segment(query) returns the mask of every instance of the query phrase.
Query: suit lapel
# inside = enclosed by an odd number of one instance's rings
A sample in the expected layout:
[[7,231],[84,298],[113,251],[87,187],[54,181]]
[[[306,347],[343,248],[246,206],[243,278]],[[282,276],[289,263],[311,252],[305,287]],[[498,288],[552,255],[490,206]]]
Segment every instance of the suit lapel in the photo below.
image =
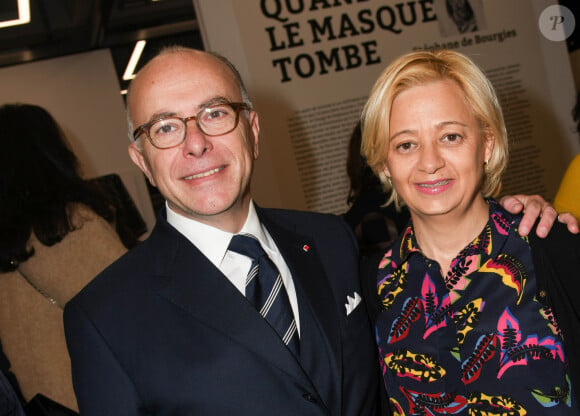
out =
[[159,294],[178,307],[186,311],[195,319],[221,332],[235,342],[270,361],[275,366],[303,384],[311,387],[312,385],[299,363],[267,323],[243,296],[215,266],[189,241],[163,219],[160,219],[149,240],[156,239],[159,246],[157,253],[165,259],[154,277],[154,285]]
[[282,226],[262,210],[258,210],[261,220],[276,243],[292,274],[299,303],[301,332],[300,352],[300,359],[304,367],[316,385],[318,390],[325,399],[330,409],[334,408],[337,404],[328,402],[328,398],[332,396],[332,392],[340,392],[340,370],[338,366],[341,361],[340,330],[336,315],[336,301],[334,297],[324,269],[319,259],[318,250],[312,238],[300,235],[295,226],[286,223]]
[[329,341],[330,345],[336,345],[339,341],[339,329],[336,323],[335,309],[333,307],[336,303],[331,291],[325,271],[319,260],[318,249],[312,239],[288,231],[265,217],[262,220],[275,241],[290,269],[294,281],[303,291],[305,297],[313,311],[315,317]]

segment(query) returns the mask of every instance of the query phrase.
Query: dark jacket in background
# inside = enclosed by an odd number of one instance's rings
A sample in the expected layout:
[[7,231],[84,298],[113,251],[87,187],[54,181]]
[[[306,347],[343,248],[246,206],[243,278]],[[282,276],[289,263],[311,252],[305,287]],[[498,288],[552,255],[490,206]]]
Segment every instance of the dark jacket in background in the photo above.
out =
[[535,227],[530,233],[529,239],[537,278],[538,294],[538,299],[552,308],[562,332],[566,354],[569,360],[573,385],[578,403],[580,403],[580,234],[571,234],[563,224],[556,222],[546,239],[537,238]]
[[[24,412],[22,408],[20,400],[12,384],[15,380],[12,374],[9,370],[9,363],[0,346],[0,416],[24,416]],[[11,381],[8,381],[10,377]]]

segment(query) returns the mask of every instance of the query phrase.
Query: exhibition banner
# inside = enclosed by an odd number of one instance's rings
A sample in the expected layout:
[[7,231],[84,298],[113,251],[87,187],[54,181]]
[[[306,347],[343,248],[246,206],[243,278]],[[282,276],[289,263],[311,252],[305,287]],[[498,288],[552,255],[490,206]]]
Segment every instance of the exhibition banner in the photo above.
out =
[[346,199],[349,187],[346,166],[349,139],[374,81],[391,60],[400,54],[419,49],[452,49],[467,54],[485,71],[495,86],[504,110],[511,146],[510,163],[504,181],[503,193],[538,193],[550,200],[555,193],[562,174],[578,145],[570,112],[575,102],[575,92],[565,41],[550,39],[552,32],[561,30],[561,14],[556,2],[543,0],[418,0],[414,1],[378,0],[194,0],[206,49],[221,53],[231,59],[241,72],[260,118],[260,153],[253,186],[254,197],[263,205],[306,209],[339,214],[347,209]]

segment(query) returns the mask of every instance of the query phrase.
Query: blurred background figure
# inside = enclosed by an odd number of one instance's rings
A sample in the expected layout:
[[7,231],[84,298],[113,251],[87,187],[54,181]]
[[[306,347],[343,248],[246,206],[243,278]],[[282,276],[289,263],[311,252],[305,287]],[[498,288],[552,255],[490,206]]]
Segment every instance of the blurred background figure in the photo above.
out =
[[347,162],[347,172],[350,183],[350,188],[347,203],[351,206],[343,216],[354,232],[358,241],[361,255],[384,251],[389,245],[403,230],[409,219],[409,214],[407,208],[403,207],[399,210],[392,204],[384,206],[388,198],[389,194],[384,191],[380,181],[367,164],[365,159],[361,154],[361,127],[359,122],[351,134]]
[[0,374],[0,416],[23,416],[25,415],[20,403],[11,385],[1,372]]
[[[0,188],[0,339],[20,391],[27,402],[39,393],[72,409],[77,409],[71,381],[70,364],[65,342],[62,320],[62,306],[98,273],[137,242],[137,237],[117,214],[124,212],[117,208],[124,203],[116,199],[118,195],[104,192],[102,183],[111,183],[111,178],[97,181],[84,180],[80,175],[77,159],[69,147],[61,130],[51,115],[40,106],[25,104],[7,104],[0,108]],[[123,234],[124,244],[116,228]]]
[[9,371],[9,364],[0,347],[0,416],[24,416],[25,414],[18,396],[12,384],[8,378],[13,375]]
[[[554,207],[560,212],[571,212],[576,218],[580,218],[580,154],[577,154],[568,167],[564,175],[554,200]],[[580,93],[579,91],[575,106],[572,113],[574,120],[577,124],[577,131],[580,136]]]

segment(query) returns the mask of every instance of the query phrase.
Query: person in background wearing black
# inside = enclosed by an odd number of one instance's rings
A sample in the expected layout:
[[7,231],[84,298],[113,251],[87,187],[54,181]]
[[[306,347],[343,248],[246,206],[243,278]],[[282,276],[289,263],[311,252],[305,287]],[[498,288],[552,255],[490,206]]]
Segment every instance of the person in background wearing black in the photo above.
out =
[[0,416],[24,416],[24,411],[21,404],[23,400],[17,393],[14,386],[16,385],[13,374],[10,371],[10,364],[4,354],[0,343]]
[[[70,363],[66,348],[62,318],[64,304],[98,273],[127,250],[116,230],[119,220],[116,214],[115,203],[95,182],[83,179],[79,172],[78,162],[59,126],[50,113],[40,106],[29,104],[7,104],[0,107],[0,140],[3,150],[0,157],[0,339],[24,398],[28,403],[36,394],[41,394],[73,410],[77,409],[71,378]],[[125,239],[128,247],[137,243],[133,235]]]
[[347,172],[350,183],[350,187],[347,202],[350,206],[348,211],[342,216],[351,227],[357,238],[361,255],[368,255],[375,252],[382,252],[403,230],[409,219],[408,211],[405,206],[398,210],[392,205],[385,206],[389,196],[384,190],[379,179],[370,168],[361,154],[361,130],[360,123],[357,123],[351,135],[347,160]]

